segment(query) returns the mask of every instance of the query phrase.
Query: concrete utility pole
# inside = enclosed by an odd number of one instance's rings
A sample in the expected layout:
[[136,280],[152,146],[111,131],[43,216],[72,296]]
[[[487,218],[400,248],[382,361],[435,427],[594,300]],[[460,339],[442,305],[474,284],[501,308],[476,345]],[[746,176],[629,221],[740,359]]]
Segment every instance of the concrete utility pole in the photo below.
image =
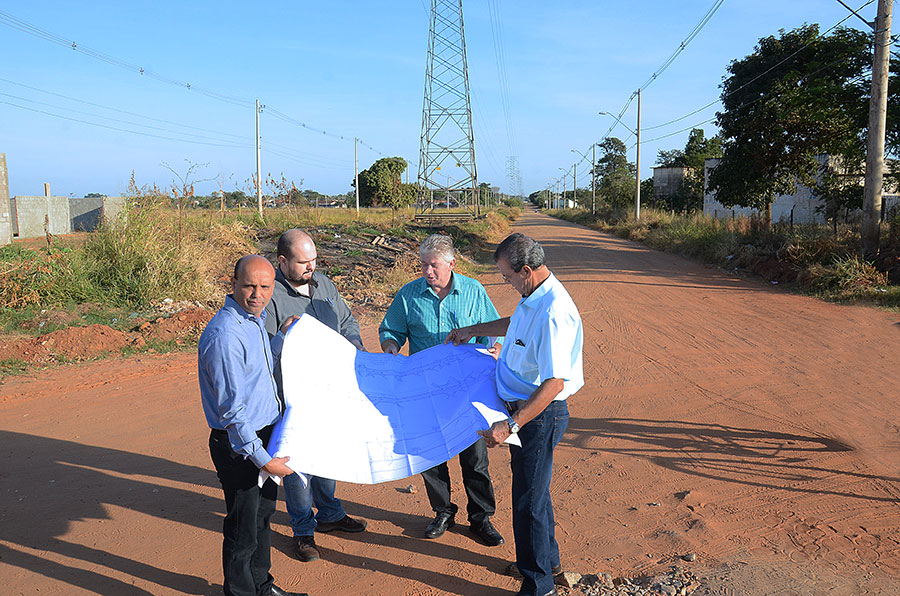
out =
[[879,250],[884,166],[884,153],[889,64],[891,40],[892,0],[879,0],[875,25],[875,37],[869,118],[862,229],[861,234],[863,258],[873,259]]
[[[577,205],[577,162],[573,166],[573,205]],[[568,204],[566,201],[566,208],[568,208]]]
[[640,161],[641,127],[641,90],[638,88],[637,95],[637,122],[636,135],[637,139],[636,146],[636,188],[635,211],[635,218],[640,219],[640,210],[641,206],[640,195]]
[[[562,201],[565,202],[566,184],[566,177],[567,171],[560,167],[558,169],[563,172],[562,177],[562,183],[563,188],[562,193]],[[558,197],[556,205],[556,209],[560,209],[560,200]]]
[[257,98],[256,103],[256,147],[257,173],[256,188],[258,208],[258,215],[262,218],[263,207],[261,187],[261,159],[260,136],[260,124],[259,120],[260,108],[259,100]]
[[354,137],[354,151],[355,173],[355,182],[356,208],[357,218],[359,215],[359,211],[360,207],[359,202],[359,193],[358,170],[358,138]]
[[595,202],[596,180],[596,158],[595,153],[597,142],[592,145],[592,160],[591,164],[592,180],[591,210],[591,214],[594,215],[595,213]]

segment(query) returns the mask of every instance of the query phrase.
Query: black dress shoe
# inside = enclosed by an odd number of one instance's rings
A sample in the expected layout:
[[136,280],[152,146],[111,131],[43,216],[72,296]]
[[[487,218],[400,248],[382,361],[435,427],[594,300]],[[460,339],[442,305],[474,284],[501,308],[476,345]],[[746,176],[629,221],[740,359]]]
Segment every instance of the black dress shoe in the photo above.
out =
[[497,546],[504,543],[504,540],[502,536],[495,528],[489,520],[485,520],[480,523],[474,523],[470,525],[470,529],[473,534],[479,538],[482,542],[488,546]]
[[453,527],[455,524],[454,514],[451,514],[442,512],[437,514],[435,518],[426,528],[425,533],[425,537],[431,539],[436,539],[443,535],[446,530]]
[[278,587],[273,584],[270,588],[266,595],[267,596],[310,596],[306,593],[292,592],[288,592]]

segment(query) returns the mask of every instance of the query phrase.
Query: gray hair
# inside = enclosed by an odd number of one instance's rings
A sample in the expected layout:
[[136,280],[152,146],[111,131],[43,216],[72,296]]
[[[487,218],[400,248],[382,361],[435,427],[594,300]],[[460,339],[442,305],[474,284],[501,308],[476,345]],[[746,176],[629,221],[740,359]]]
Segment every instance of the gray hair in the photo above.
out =
[[441,257],[448,263],[455,259],[455,252],[453,242],[451,237],[443,234],[432,234],[420,243],[419,249],[420,259],[430,255]]
[[535,240],[521,233],[514,233],[503,240],[494,252],[494,261],[497,262],[501,257],[506,259],[513,271],[518,272],[526,265],[533,270],[545,265],[545,256],[542,246]]

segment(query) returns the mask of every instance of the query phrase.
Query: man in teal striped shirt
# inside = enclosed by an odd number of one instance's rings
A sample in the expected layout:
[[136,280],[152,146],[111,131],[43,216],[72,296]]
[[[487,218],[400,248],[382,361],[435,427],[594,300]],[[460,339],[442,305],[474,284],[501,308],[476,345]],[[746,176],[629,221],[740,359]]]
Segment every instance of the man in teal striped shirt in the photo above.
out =
[[[408,340],[410,354],[441,344],[452,329],[498,319],[499,315],[482,284],[473,279],[454,272],[455,256],[452,240],[449,236],[434,234],[425,239],[419,247],[422,277],[403,286],[395,296],[379,328],[379,337],[383,352],[397,354]],[[489,547],[503,544],[503,538],[489,520],[495,511],[495,499],[490,476],[487,450],[483,439],[479,439],[459,454],[464,486],[468,497],[467,513],[471,532]],[[454,526],[458,507],[451,500],[449,469],[445,462],[422,473],[427,494],[436,518],[426,526],[425,537],[437,539],[449,528]],[[475,337],[473,341],[491,346],[492,339],[487,337]]]

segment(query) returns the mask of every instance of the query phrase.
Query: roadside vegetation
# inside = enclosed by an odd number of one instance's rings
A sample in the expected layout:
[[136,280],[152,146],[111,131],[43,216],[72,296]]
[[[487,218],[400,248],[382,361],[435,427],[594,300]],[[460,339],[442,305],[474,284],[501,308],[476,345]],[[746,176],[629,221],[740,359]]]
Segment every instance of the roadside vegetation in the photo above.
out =
[[[877,268],[875,264],[859,257],[860,236],[858,226],[840,225],[836,229],[829,226],[777,224],[771,227],[764,219],[738,218],[731,220],[721,220],[699,214],[680,215],[665,211],[643,209],[639,220],[626,210],[606,208],[592,216],[588,210],[576,209],[548,210],[550,215],[645,244],[653,248],[690,257],[727,270],[759,276],[778,284],[784,284],[820,298],[842,302],[863,302],[900,309],[900,280]],[[883,263],[894,263],[900,255],[900,215],[883,224],[882,237],[887,243],[882,249]],[[892,275],[900,275],[895,268]]]
[[[27,370],[29,346],[43,350],[45,335],[75,327],[95,327],[124,334],[119,353],[160,352],[193,347],[207,318],[222,304],[236,259],[247,253],[261,253],[274,261],[275,241],[283,231],[297,226],[310,230],[319,245],[320,269],[333,277],[355,312],[357,306],[375,315],[386,298],[418,274],[417,241],[438,230],[452,235],[461,253],[457,266],[462,273],[476,276],[484,270],[488,250],[506,234],[519,209],[504,207],[492,210],[480,219],[436,229],[415,225],[411,208],[368,208],[359,210],[342,208],[283,207],[265,210],[263,221],[249,209],[182,208],[170,195],[153,188],[133,189],[122,218],[106,223],[94,232],[66,237],[51,237],[0,247],[0,361],[0,376]],[[174,321],[185,310],[206,313],[206,317],[181,317],[185,334],[153,334],[157,322]],[[43,363],[73,359],[59,353]],[[382,295],[381,301],[372,301],[371,294]],[[376,237],[386,246],[371,244]],[[17,338],[27,344],[14,344]]]

